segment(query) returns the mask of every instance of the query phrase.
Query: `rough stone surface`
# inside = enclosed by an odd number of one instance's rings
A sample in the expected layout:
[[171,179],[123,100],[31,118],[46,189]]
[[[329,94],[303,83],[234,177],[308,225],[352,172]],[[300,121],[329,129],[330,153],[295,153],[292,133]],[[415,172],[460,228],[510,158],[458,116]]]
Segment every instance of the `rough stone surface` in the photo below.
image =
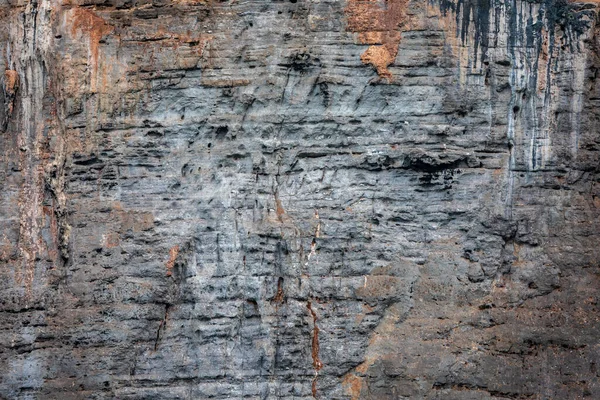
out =
[[596,3],[569,3],[564,0],[205,0],[0,0],[0,398],[16,399],[600,399],[599,235],[600,229],[600,28]]

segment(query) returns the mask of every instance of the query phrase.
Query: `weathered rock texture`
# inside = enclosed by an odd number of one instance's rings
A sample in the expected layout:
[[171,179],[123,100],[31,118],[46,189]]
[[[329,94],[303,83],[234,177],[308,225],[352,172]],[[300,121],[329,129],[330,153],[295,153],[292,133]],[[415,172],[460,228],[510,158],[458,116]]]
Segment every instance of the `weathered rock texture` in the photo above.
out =
[[600,398],[599,238],[600,226],[600,26],[595,3],[569,3],[563,0],[205,0],[0,0],[0,398],[17,399],[550,399]]

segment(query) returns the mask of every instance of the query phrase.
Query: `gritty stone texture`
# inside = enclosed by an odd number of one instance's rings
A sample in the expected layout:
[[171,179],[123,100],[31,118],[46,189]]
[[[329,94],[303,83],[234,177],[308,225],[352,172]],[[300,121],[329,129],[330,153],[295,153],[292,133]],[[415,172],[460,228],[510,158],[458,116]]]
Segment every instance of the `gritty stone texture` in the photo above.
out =
[[282,1],[246,0],[0,0],[0,249],[0,398],[15,399],[600,399],[600,315],[599,311],[600,151],[600,28],[596,3],[569,3],[563,0],[300,0]]

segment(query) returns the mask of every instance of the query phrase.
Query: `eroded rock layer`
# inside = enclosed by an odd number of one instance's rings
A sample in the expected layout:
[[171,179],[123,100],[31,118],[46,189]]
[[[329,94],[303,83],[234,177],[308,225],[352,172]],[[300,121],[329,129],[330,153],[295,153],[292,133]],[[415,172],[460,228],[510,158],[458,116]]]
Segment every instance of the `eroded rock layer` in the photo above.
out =
[[562,0],[228,0],[0,0],[0,399],[550,399],[600,398],[600,315],[599,311],[600,151],[600,29],[596,2],[573,3]]

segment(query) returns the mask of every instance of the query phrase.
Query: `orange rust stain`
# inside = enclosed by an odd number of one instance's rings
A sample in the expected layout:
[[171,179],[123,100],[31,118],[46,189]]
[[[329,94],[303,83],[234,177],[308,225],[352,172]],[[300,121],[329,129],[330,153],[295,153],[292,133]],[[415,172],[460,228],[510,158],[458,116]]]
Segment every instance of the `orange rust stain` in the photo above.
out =
[[47,206],[43,206],[42,209],[44,215],[48,218],[49,222],[52,241],[52,248],[48,247],[49,243],[47,243],[47,247],[48,255],[56,262],[58,255],[58,244],[60,243],[58,223],[56,216],[52,207]]
[[5,92],[9,98],[8,107],[8,114],[11,115],[13,111],[13,103],[12,99],[15,95],[19,85],[19,78],[18,73],[14,70],[5,70]]
[[353,372],[346,374],[342,382],[342,385],[345,391],[350,397],[351,400],[356,400],[360,399],[365,381],[365,377],[363,376],[369,368],[376,360],[368,356],[365,361],[361,364],[355,368],[355,372]]
[[14,94],[16,91],[18,87],[19,80],[18,73],[14,70],[6,70],[5,73],[5,82],[6,92],[9,94]]
[[371,360],[368,360],[366,361],[355,368],[356,372],[363,374],[367,372],[369,366],[375,362]]
[[317,382],[318,372],[323,368],[323,364],[320,359],[319,354],[319,329],[317,323],[318,318],[312,307],[312,305],[310,301],[307,302],[307,307],[313,319],[313,326],[312,347],[311,354],[313,361],[313,368],[315,372],[315,376],[312,382],[312,396],[316,398],[317,390]]
[[[456,58],[458,62],[459,72],[459,82],[463,85],[466,81],[472,56],[471,47],[463,45],[461,34],[457,34],[459,28],[456,13],[452,12],[442,13],[439,4],[434,4],[434,2],[423,2],[424,10],[426,18],[419,18],[414,20],[415,24],[414,28],[418,30],[423,29],[430,29],[435,30],[442,29],[445,33],[444,37],[445,45],[437,50],[432,50],[432,55],[443,56],[448,49]],[[470,41],[473,33],[470,33]]]
[[350,395],[351,400],[359,400],[362,389],[363,384],[363,380],[355,375],[350,374],[345,377],[342,383],[345,389],[346,393]]
[[542,46],[539,63],[538,64],[538,91],[542,92],[546,89],[547,85],[547,76],[549,65],[549,42],[548,33],[546,29],[542,29]]
[[398,52],[398,46],[401,40],[401,30],[407,19],[406,11],[409,0],[349,0],[345,11],[347,18],[347,31],[357,33],[359,43],[372,45],[361,55],[361,61],[365,64],[370,64],[375,68],[379,76],[390,80],[392,76],[387,67],[393,63]]
[[19,82],[18,73],[14,70],[6,70],[5,73],[5,79],[7,92],[11,93],[15,92]]
[[179,245],[174,245],[169,251],[169,259],[167,263],[166,264],[167,272],[167,276],[172,276],[172,270],[175,264],[179,251]]
[[275,194],[276,210],[276,214],[280,222],[283,222],[283,216],[285,215],[285,211],[282,205],[281,201],[278,196],[276,192]]
[[313,327],[312,350],[313,366],[316,372],[323,368],[323,364],[319,357],[319,329],[317,323],[318,318],[312,307],[312,304],[309,300],[307,303],[307,307],[313,319]]
[[104,35],[111,33],[114,29],[114,27],[106,23],[106,21],[89,10],[80,8],[74,8],[72,11],[72,21],[71,34],[75,37],[78,32],[89,36],[90,66],[91,64],[91,87],[92,91],[96,91],[96,85],[95,80],[98,67],[98,58],[100,41]]

